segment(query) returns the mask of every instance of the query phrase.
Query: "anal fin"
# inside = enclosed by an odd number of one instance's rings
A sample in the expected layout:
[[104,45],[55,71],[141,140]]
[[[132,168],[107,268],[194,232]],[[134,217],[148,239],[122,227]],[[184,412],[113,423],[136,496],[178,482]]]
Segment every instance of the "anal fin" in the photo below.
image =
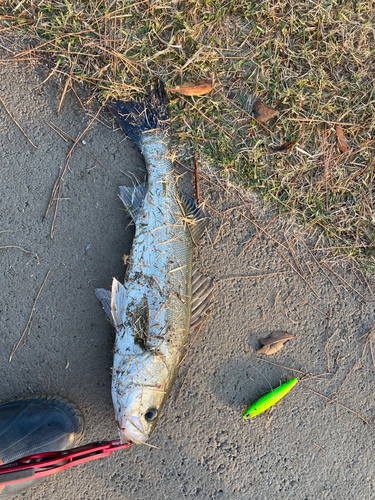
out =
[[213,279],[202,274],[195,268],[193,268],[192,279],[192,301],[191,318],[190,331],[199,328],[202,323],[211,304],[215,285]]
[[134,222],[135,222],[139,214],[143,204],[145,198],[147,193],[147,183],[143,183],[133,187],[120,186],[120,198],[124,204],[126,208],[130,214]]
[[208,223],[209,219],[204,212],[201,206],[199,206],[196,200],[185,194],[181,196],[181,203],[186,215],[191,221],[188,226],[194,244],[197,244],[203,235],[206,227]]

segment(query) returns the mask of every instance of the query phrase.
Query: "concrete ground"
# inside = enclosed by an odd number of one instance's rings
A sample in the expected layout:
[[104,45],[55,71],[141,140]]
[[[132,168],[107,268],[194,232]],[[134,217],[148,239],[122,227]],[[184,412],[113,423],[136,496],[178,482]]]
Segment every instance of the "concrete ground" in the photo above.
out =
[[[255,198],[246,198],[205,172],[200,178],[201,198],[206,202],[213,221],[195,259],[202,270],[217,280],[217,289],[211,315],[190,348],[179,376],[150,442],[155,448],[134,445],[130,451],[118,451],[108,458],[76,467],[46,479],[42,485],[20,496],[26,500],[104,499],[109,500],[213,499],[250,500],[336,500],[354,498],[365,500],[375,498],[374,483],[375,407],[374,394],[374,367],[370,343],[365,335],[375,323],[373,284],[366,285],[363,276],[341,263],[328,262],[336,274],[312,258],[322,258],[322,252],[309,253],[304,244],[310,237],[287,218],[278,218],[261,234],[259,228],[267,226],[274,214],[261,210]],[[87,433],[84,442],[118,438],[110,391],[114,333],[94,294],[95,287],[109,288],[113,276],[123,281],[125,269],[122,256],[129,253],[134,230],[118,196],[118,187],[145,176],[144,160],[136,146],[114,127],[108,112],[104,108],[79,142],[92,156],[76,146],[62,184],[53,240],[50,235],[55,206],[44,220],[52,188],[72,144],[56,127],[75,137],[87,127],[100,106],[92,101],[84,111],[72,90],[66,94],[59,117],[56,113],[65,83],[49,77],[50,68],[39,64],[5,64],[13,55],[5,50],[1,55],[0,98],[38,149],[34,148],[0,104],[1,169],[0,180],[0,258],[3,282],[0,291],[0,401],[32,393],[58,393],[75,401],[86,415]],[[262,394],[295,376],[301,378],[308,374],[279,404],[249,422],[242,419],[242,412]],[[280,329],[296,336],[277,353],[268,357],[257,356],[258,338]],[[25,327],[39,289],[48,271],[49,276],[41,294],[25,338],[9,363],[9,356]],[[179,165],[179,171],[187,180],[192,174]],[[77,85],[76,90],[84,104],[87,96]]]

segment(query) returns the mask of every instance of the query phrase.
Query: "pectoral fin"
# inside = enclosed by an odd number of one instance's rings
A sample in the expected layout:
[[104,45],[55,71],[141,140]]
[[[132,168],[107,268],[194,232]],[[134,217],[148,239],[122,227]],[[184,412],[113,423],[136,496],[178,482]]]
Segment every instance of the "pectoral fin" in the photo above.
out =
[[203,321],[212,301],[212,297],[214,290],[214,280],[210,277],[205,276],[202,274],[195,268],[192,275],[192,309],[190,330],[197,329]]
[[143,204],[145,198],[147,193],[147,184],[145,183],[140,184],[140,185],[132,187],[120,186],[120,198],[124,204],[126,208],[130,214],[134,222],[135,222],[139,214]]
[[112,321],[111,306],[111,292],[102,288],[98,289],[95,289],[95,294],[101,303],[102,306],[110,321]]
[[114,325],[116,329],[121,329],[126,319],[127,297],[127,292],[124,286],[117,280],[113,278],[112,286],[111,299],[111,315]]

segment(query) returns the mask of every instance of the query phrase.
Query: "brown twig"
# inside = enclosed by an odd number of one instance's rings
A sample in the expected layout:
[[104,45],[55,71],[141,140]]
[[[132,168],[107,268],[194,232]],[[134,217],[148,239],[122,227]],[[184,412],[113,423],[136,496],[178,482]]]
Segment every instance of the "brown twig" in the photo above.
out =
[[325,183],[326,195],[326,209],[328,212],[329,208],[329,189],[328,182],[331,176],[330,168],[330,164],[332,156],[333,150],[334,145],[331,146],[328,156],[326,154],[326,150],[325,146],[327,145],[327,137],[328,133],[324,131],[323,136],[323,148],[324,170],[324,179],[325,180],[321,181]]
[[290,271],[277,271],[279,272],[268,273],[257,275],[244,275],[234,276],[225,278],[221,278],[217,281],[227,281],[237,279],[257,278],[261,278],[264,277],[277,275],[282,274],[289,272]]
[[[368,336],[368,339],[366,341],[371,339],[373,335],[370,336],[369,334],[374,330],[375,326],[374,324],[370,329],[357,340],[358,342],[363,338],[366,336]],[[374,333],[375,335],[375,330]]]
[[283,301],[283,303],[286,303],[292,295],[294,293],[294,289],[292,290],[288,293],[286,297]]
[[217,232],[213,242],[212,241],[212,246],[214,246],[218,240],[219,237],[222,230],[225,226],[226,224],[230,225],[230,223],[226,221],[224,223],[222,218],[220,226]]
[[327,370],[329,374],[330,372],[330,363],[329,359],[328,338],[328,333],[333,310],[332,309],[328,312],[330,313],[327,315],[326,335],[325,344],[325,349],[327,360]]
[[320,298],[319,296],[310,283],[305,279],[303,275],[300,274],[300,273],[293,265],[280,249],[281,248],[277,247],[277,250],[290,266],[310,288],[313,292],[316,297],[319,298]]
[[299,118],[287,118],[287,120],[291,121],[306,122],[310,122],[325,123],[331,125],[336,125],[336,124],[340,125],[356,127],[361,127],[361,125],[352,123],[344,122],[329,121],[322,119],[307,118],[303,118],[297,117]]
[[[218,188],[224,191],[225,192],[227,192],[227,188],[221,185],[220,183],[216,182],[216,183],[211,180],[207,175],[202,174],[202,171],[200,174],[200,178],[203,178],[206,182],[210,184],[216,188]],[[182,163],[176,158],[175,157],[174,161],[187,170],[193,173],[194,173],[194,169]]]
[[78,56],[77,56],[71,67],[70,74],[66,79],[66,80],[62,94],[57,111],[57,116],[59,116],[62,104],[66,94],[68,87],[71,86],[71,79],[72,81],[71,75],[72,75],[77,62]]
[[356,233],[356,240],[355,238],[356,244],[358,244],[359,234],[360,226],[363,212],[364,208],[364,205],[363,204],[360,210],[357,226]]
[[[80,140],[90,127],[97,117],[105,104],[104,102],[95,115],[85,129],[78,135],[73,144],[70,150],[67,155],[67,160],[65,165],[63,169],[55,182],[47,208],[44,219],[48,216],[49,211],[53,204],[56,199],[55,211],[50,234],[52,240],[55,232],[55,223],[57,215],[61,189],[63,180],[68,167],[73,150],[78,145]],[[57,192],[57,197],[55,196]]]
[[177,403],[181,393],[183,385],[184,385],[186,379],[191,367],[189,366],[188,370],[187,371],[182,380],[178,393],[176,398],[175,403]]
[[338,294],[340,295],[340,291],[339,290],[335,285],[329,276],[324,270],[317,259],[316,258],[305,242],[302,239],[302,242],[314,260],[318,267],[325,275],[332,285]]
[[308,376],[304,377],[299,381],[302,382],[307,382],[311,380],[319,378],[325,376],[332,375],[332,373],[328,372],[324,373]]
[[19,246],[13,245],[7,245],[5,246],[0,246],[0,249],[5,249],[14,248],[22,251],[27,254],[35,256],[37,260],[37,264],[39,265],[40,263],[38,255],[35,253],[27,250]]
[[279,298],[281,291],[282,290],[278,290],[275,296],[274,303],[272,309],[273,310],[277,309],[276,308],[277,302]]
[[[233,187],[237,193],[237,194],[249,212],[253,217],[256,220],[258,220],[254,213],[251,209],[249,205],[246,201],[241,195],[240,191],[234,185]],[[243,214],[241,215],[243,216],[249,220],[249,221],[254,223],[254,221],[252,221],[249,219]],[[260,226],[257,227],[260,228]],[[266,231],[265,234],[267,234]]]
[[86,113],[86,109],[77,93],[72,82],[72,80],[71,78],[70,85],[70,86],[78,101],[84,112],[85,111]]
[[54,214],[51,226],[50,235],[51,239],[55,238],[54,237],[55,231],[55,224],[57,216],[58,208],[59,204],[62,185],[62,183],[61,181],[58,185],[58,191],[55,200],[56,201]]
[[[53,130],[60,135],[60,137],[64,138],[61,134],[65,135],[68,138],[75,143],[75,139],[52,122],[51,121],[49,125],[52,130]],[[97,162],[106,170],[108,170],[108,168],[96,157],[92,154],[83,146],[79,143],[77,145],[91,157]]]
[[313,308],[319,312],[324,316],[328,318],[328,315],[312,304],[310,303],[300,295],[297,297],[300,299],[308,305]]
[[296,265],[300,272],[302,276],[304,275],[304,271],[298,259],[290,242],[287,237],[285,231],[284,234],[284,238],[286,242],[290,252]]
[[[16,54],[14,57],[18,59],[20,57],[31,53],[31,52],[39,50],[46,45],[51,44],[55,44],[57,41],[67,37],[71,37],[73,35],[70,33],[66,34],[65,34],[58,37],[53,37],[53,39],[43,43],[36,47],[32,47],[32,48],[20,53]],[[96,34],[95,30],[90,29],[86,29],[88,30],[85,30],[74,33],[75,36],[85,33],[91,32]]]
[[[265,234],[279,246],[276,248],[282,256],[287,262],[290,266],[306,283],[311,289],[316,296],[318,298],[320,297],[319,296],[310,283],[297,271],[293,265],[285,255],[281,251],[279,247],[283,247],[284,249],[288,251],[289,249],[275,238],[263,228],[264,235]],[[252,220],[247,217],[246,215],[239,211],[237,212],[244,217],[257,227],[257,228],[261,230],[262,228],[256,223]],[[240,197],[244,202],[246,206],[248,205],[246,203],[243,199],[239,194]],[[247,207],[251,214],[252,212],[249,207]]]
[[54,128],[56,126],[51,122],[46,124],[48,125],[48,126],[63,139],[66,144],[68,141],[68,139],[62,135],[62,133],[58,130]]
[[203,326],[210,316],[211,314],[212,313],[208,314],[199,327],[193,339],[186,352],[184,356],[181,360],[178,365],[179,368],[183,362],[186,358],[190,350]]
[[300,370],[288,367],[274,362],[269,361],[269,360],[262,357],[254,356],[257,359],[275,366],[288,370],[299,373],[303,375],[307,375],[305,374],[307,373]]
[[[361,360],[362,358],[362,356],[351,366],[351,368],[350,369],[337,389],[335,393],[331,396],[333,400],[334,399],[337,397],[337,396],[342,387],[356,367]],[[362,354],[363,355],[364,350],[363,348]]]
[[315,445],[315,446],[323,451],[325,451],[325,449],[319,445],[315,443],[312,444]]
[[369,342],[369,346],[370,354],[372,359],[373,367],[374,372],[375,370],[375,363],[373,351],[372,346],[371,340],[373,339],[370,339]]
[[345,280],[328,265],[327,263],[323,262],[323,265],[325,265],[339,280],[350,288],[356,293],[360,296],[366,301],[365,297],[359,292],[355,289]]
[[44,217],[44,219],[46,219],[48,215],[49,211],[52,206],[56,196],[56,194],[59,190],[59,186],[60,187],[64,176],[67,170],[69,164],[70,158],[68,158],[65,165],[63,169],[60,168],[60,171],[58,176],[54,184],[49,202]]
[[196,198],[199,204],[201,203],[200,198],[199,185],[198,166],[198,152],[196,151],[194,155],[194,168],[195,184]]
[[375,296],[372,289],[369,284],[364,273],[360,267],[358,267],[358,269],[362,276],[370,293],[373,297],[374,299],[375,297]]
[[78,135],[67,156],[67,160],[70,157],[75,147],[85,134],[96,119],[99,114],[105,105],[106,103],[106,101],[102,103],[101,107],[100,107],[95,115],[84,130],[83,130],[81,134]]
[[[112,50],[107,49],[103,46],[101,46],[97,44],[92,44],[95,46],[101,51],[103,51],[109,54],[109,55],[118,57],[121,60],[138,70],[138,66],[143,68],[143,69],[147,70],[147,68],[141,63],[140,62],[130,58],[128,58],[116,51],[112,49]],[[138,90],[142,90],[138,87],[130,86],[125,84],[127,88],[132,88]]]
[[252,245],[268,228],[279,216],[279,214],[274,217],[271,220],[265,227],[260,229],[254,238],[253,238],[245,245],[241,251],[237,256],[237,258],[241,256],[245,251],[249,249]]
[[[243,213],[241,211],[237,210],[238,213],[247,220],[260,230],[263,230],[263,233],[267,236],[278,245],[282,247],[287,251],[288,251],[288,248],[283,244],[275,238],[268,232],[267,232],[265,228],[263,228],[257,224],[254,220],[252,220]],[[254,218],[256,217],[254,216],[256,215],[252,214]],[[251,214],[250,208],[248,208]]]
[[228,217],[222,213],[216,210],[212,207],[205,201],[205,207],[206,207],[210,210],[217,214],[219,217],[227,219],[228,221],[230,220],[229,217]]
[[47,273],[45,278],[39,290],[33,305],[28,321],[24,330],[19,340],[15,346],[13,348],[9,358],[9,363],[11,362],[14,355],[16,351],[21,343],[31,321],[38,300],[42,290],[47,280],[50,273],[50,269]]
[[4,108],[7,113],[17,126],[22,133],[33,147],[37,149],[39,148],[35,145],[24,131],[20,125],[17,121],[12,115],[8,109],[3,99],[0,96],[0,101],[2,104]]
[[311,389],[307,388],[304,388],[307,390],[329,401],[330,402],[332,402],[341,407],[352,413],[362,420],[363,422],[371,428],[373,427],[358,413],[344,405],[341,404],[334,400],[332,400],[326,396],[323,395]]
[[[216,243],[223,227],[227,224],[228,224],[230,219],[226,216],[216,210],[212,207],[206,202],[205,203],[205,207],[217,214],[222,220],[221,219],[221,224],[217,232],[213,242],[212,241],[212,245],[213,247]],[[223,220],[223,219],[225,219],[228,221],[224,223]]]
[[[345,382],[346,382],[350,375],[355,369],[359,363],[363,358],[367,344],[369,344],[370,350],[370,354],[371,352],[371,345],[370,343],[372,338],[375,334],[375,332],[371,334],[373,327],[364,335],[367,335],[367,339],[362,348],[362,352],[360,358],[354,363],[341,383],[334,394],[332,395],[332,399],[335,399],[343,386]],[[362,335],[358,341],[364,337]],[[327,407],[329,403],[328,402]]]

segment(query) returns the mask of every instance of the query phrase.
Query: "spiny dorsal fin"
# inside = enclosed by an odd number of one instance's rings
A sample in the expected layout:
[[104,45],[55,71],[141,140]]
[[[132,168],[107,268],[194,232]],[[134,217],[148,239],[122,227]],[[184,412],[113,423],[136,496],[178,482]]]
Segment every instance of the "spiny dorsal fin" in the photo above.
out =
[[191,321],[190,330],[197,329],[203,321],[206,313],[209,308],[210,307],[214,290],[214,281],[213,279],[202,274],[194,267],[192,275],[192,300]]
[[209,219],[204,212],[202,207],[198,205],[197,201],[193,198],[185,194],[181,196],[181,204],[184,210],[186,215],[192,222],[188,224],[189,230],[193,241],[196,246],[203,235],[208,223]]
[[140,212],[145,198],[147,193],[147,184],[145,183],[140,184],[140,185],[132,187],[120,186],[120,198],[124,204],[126,208],[130,214],[134,222],[135,222]]

